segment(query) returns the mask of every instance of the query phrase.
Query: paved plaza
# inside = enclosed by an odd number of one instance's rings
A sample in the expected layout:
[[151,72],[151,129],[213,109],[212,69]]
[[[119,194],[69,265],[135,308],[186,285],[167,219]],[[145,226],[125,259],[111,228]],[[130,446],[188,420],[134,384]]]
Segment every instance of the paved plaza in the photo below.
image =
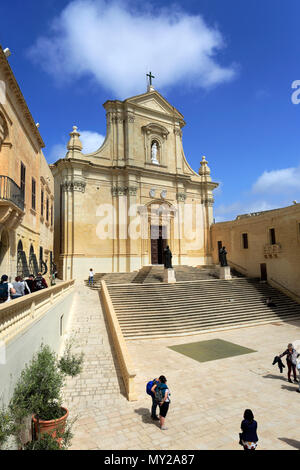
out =
[[[78,416],[73,428],[74,436],[71,449],[86,450],[90,449],[101,450],[241,450],[237,440],[245,408],[251,408],[258,423],[259,450],[300,450],[300,394],[296,393],[297,385],[287,383],[287,366],[281,375],[277,365],[272,365],[273,357],[284,351],[289,342],[300,339],[300,322],[276,323],[191,336],[151,340],[126,341],[131,355],[136,373],[136,388],[138,400],[134,402],[127,401],[113,348],[109,338],[97,291],[92,291],[77,281],[71,328],[77,332],[78,348],[85,353],[84,370],[79,377],[68,380],[64,393],[65,397],[64,403],[70,409],[70,418]],[[256,351],[252,353],[200,363],[167,347],[171,346],[219,338]],[[146,382],[161,374],[166,375],[171,393],[171,403],[166,422],[168,429],[163,432],[150,418],[151,399],[145,392]]]

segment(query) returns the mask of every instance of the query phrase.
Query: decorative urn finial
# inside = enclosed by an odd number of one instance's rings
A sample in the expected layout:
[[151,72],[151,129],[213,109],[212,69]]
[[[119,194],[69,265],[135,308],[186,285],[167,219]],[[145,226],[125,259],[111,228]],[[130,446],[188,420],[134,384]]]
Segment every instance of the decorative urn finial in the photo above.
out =
[[70,139],[67,145],[68,152],[67,153],[66,158],[70,158],[74,157],[74,154],[79,153],[81,153],[83,146],[80,140],[80,133],[78,132],[78,128],[77,126],[73,126],[73,131],[68,135],[70,135]]
[[208,167],[208,163],[205,156],[202,157],[201,166],[199,170],[199,174],[200,176],[204,176],[209,177],[210,175],[210,168]]

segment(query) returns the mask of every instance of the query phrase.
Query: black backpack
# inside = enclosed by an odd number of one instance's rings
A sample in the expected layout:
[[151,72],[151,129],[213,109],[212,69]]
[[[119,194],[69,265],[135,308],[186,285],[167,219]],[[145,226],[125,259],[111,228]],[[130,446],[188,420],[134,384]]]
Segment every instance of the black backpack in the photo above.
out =
[[42,280],[44,278],[40,277],[37,277],[35,281],[35,286],[36,290],[40,290],[45,288],[44,287]]
[[7,282],[5,283],[0,284],[0,303],[3,303],[7,301],[8,297],[8,284]]

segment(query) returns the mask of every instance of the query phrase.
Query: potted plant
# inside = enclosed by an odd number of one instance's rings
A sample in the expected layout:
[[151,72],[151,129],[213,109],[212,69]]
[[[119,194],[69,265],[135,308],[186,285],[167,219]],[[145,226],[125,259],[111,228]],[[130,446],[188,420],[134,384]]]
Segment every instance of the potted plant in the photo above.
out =
[[16,435],[19,442],[22,446],[22,440],[20,437],[20,432],[24,427],[24,421],[28,415],[32,415],[32,441],[44,439],[44,443],[34,444],[43,446],[52,441],[45,434],[50,435],[60,446],[64,440],[64,434],[66,431],[66,423],[69,413],[67,409],[62,406],[62,398],[61,394],[65,381],[67,375],[75,376],[80,373],[82,366],[83,358],[83,354],[77,355],[72,354],[71,349],[71,342],[69,342],[64,353],[60,361],[50,347],[42,344],[39,350],[33,357],[31,361],[23,370],[15,388],[9,407],[16,424]]

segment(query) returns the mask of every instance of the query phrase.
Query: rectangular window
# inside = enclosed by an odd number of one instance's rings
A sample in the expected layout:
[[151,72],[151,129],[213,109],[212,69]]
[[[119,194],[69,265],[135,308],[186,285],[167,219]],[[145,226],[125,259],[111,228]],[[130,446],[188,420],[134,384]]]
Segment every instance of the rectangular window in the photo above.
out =
[[64,327],[63,320],[64,315],[63,314],[60,318],[60,336],[62,336],[64,331]]
[[276,244],[275,230],[276,229],[272,228],[269,230],[270,238],[270,244],[274,245],[275,244]]
[[53,225],[53,203],[51,206],[51,228]]
[[49,200],[47,197],[46,206],[46,220],[49,221]]
[[243,243],[243,247],[244,249],[248,249],[248,235],[247,233],[243,233],[242,236]]
[[25,199],[25,192],[26,174],[26,169],[25,165],[21,162],[21,167],[20,184],[21,192],[24,199]]
[[43,247],[40,247],[40,251],[39,256],[40,260],[39,258],[40,264],[40,269],[42,273],[43,270],[42,262],[43,260]]
[[41,190],[41,216],[45,215],[44,214],[44,192],[45,191]]
[[32,178],[32,209],[35,210],[36,210],[36,182],[34,178]]

